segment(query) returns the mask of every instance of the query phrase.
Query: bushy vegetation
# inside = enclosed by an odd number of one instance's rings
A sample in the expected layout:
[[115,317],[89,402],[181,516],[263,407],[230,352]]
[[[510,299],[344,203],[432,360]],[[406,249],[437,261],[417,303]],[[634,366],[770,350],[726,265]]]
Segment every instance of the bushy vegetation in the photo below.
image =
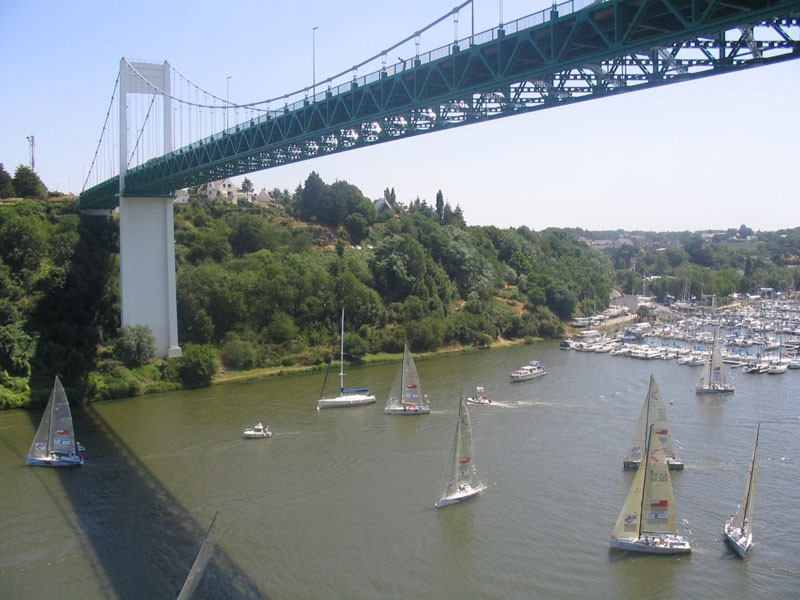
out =
[[561,335],[570,317],[596,313],[607,305],[614,280],[624,290],[638,291],[646,274],[648,291],[662,298],[679,293],[688,279],[693,294],[751,292],[760,287],[797,288],[800,229],[768,234],[742,228],[713,237],[689,233],[639,239],[603,255],[578,238],[590,232],[468,226],[459,206],[452,207],[439,190],[433,205],[419,198],[403,206],[387,188],[381,211],[353,185],[339,181],[328,185],[314,173],[294,192],[273,190],[277,204],[266,207],[201,202],[175,207],[176,270],[179,334],[184,356],[176,360],[154,359],[152,333],[144,326],[120,327],[118,226],[114,218],[82,217],[73,202],[23,200],[0,205],[0,408],[43,402],[56,372],[75,394],[73,400],[93,401],[209,384],[220,369],[234,371],[273,366],[321,365],[328,360],[338,335],[340,312],[345,309],[347,360],[361,360],[369,354],[400,352],[406,339],[416,353],[456,345],[486,348],[500,338],[524,340]]

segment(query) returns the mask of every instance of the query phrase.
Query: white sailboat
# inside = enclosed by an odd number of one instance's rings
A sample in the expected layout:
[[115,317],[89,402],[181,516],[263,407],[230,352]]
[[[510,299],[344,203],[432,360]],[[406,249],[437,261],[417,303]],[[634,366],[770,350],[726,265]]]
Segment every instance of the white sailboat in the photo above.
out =
[[486,487],[477,479],[477,470],[473,461],[472,430],[466,403],[462,396],[459,400],[459,408],[456,427],[450,452],[450,459],[445,472],[440,490],[439,498],[434,507],[439,508],[461,502],[473,497],[480,493]]
[[610,548],[653,554],[687,554],[691,552],[690,543],[677,533],[677,516],[670,475],[655,425],[650,425],[644,461],[639,467],[634,478],[610,539]]
[[655,425],[655,432],[659,439],[670,470],[684,470],[684,464],[675,456],[674,444],[670,432],[666,412],[666,408],[658,387],[653,376],[651,375],[648,393],[646,397],[629,447],[623,462],[624,470],[637,469],[643,456],[643,450],[647,441],[646,437],[650,424]]
[[[377,398],[365,388],[345,389],[344,384],[344,308],[341,314],[341,332],[340,355],[340,392],[339,396],[329,398],[319,397],[317,409],[354,406],[375,403]],[[325,384],[323,382],[323,394]]]
[[731,516],[725,523],[725,535],[726,539],[740,557],[744,557],[753,545],[752,536],[752,522],[754,513],[757,469],[758,448],[760,429],[760,423],[757,428],[757,432],[748,477],[743,503],[738,508],[736,514]]
[[44,413],[26,458],[27,464],[35,466],[68,467],[75,467],[83,465],[84,461],[81,451],[82,447],[75,440],[72,418],[68,400],[60,380],[57,375]]
[[423,394],[419,376],[411,353],[407,343],[404,346],[403,358],[399,368],[384,410],[386,414],[414,415],[430,413],[427,395]]
[[703,370],[698,383],[695,388],[696,394],[711,394],[715,393],[722,394],[733,393],[735,389],[733,385],[728,382],[723,367],[723,362],[720,350],[717,330],[715,330],[712,350],[709,356],[707,357],[703,366]]

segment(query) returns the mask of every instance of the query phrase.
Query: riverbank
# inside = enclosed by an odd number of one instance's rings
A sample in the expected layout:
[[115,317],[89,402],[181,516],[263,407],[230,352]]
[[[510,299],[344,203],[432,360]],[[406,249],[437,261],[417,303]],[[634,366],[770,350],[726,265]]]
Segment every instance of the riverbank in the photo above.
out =
[[[212,378],[212,385],[220,385],[229,383],[256,380],[273,377],[324,370],[327,366],[325,363],[315,365],[281,366],[259,368],[245,371],[227,371],[223,369],[219,374]],[[459,344],[451,345],[433,352],[415,353],[415,358],[422,359],[442,354],[460,352],[464,353],[489,350],[493,348],[501,348],[530,343],[531,338],[512,340],[500,338],[487,347],[479,347]],[[402,352],[397,353],[381,353],[366,356],[361,364],[378,364],[388,362],[398,362],[402,357]],[[534,343],[543,340],[543,338],[533,338]],[[338,365],[340,361],[333,361],[332,365]]]

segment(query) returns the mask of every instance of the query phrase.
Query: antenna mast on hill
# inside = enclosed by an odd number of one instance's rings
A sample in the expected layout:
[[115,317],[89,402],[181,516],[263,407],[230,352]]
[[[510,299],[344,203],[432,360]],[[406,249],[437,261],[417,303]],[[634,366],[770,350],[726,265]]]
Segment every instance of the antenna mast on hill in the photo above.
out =
[[29,142],[30,160],[30,168],[32,172],[35,172],[35,142],[34,135],[29,135],[31,136],[27,136],[27,141]]

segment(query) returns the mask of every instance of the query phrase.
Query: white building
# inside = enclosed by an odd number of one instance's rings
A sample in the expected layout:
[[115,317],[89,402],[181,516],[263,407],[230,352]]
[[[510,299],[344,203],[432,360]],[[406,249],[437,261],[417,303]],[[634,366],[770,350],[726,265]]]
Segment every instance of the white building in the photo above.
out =
[[203,184],[198,188],[198,195],[209,200],[218,200],[226,201],[237,204],[237,191],[235,186],[231,179],[226,179],[214,181],[209,183]]

